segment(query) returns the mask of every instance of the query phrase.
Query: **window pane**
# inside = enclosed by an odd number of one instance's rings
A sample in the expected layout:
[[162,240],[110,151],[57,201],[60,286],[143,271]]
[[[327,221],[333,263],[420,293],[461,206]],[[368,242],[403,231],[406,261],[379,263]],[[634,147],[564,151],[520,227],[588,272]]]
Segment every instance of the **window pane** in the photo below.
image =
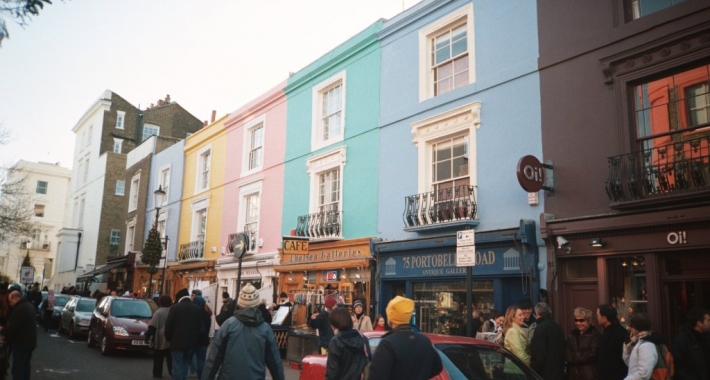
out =
[[[645,260],[643,256],[631,256],[627,257],[607,260],[607,272],[609,279],[609,290],[612,306],[615,306],[619,314],[619,320],[624,325],[628,322],[631,316],[635,313],[647,313],[648,309],[647,305],[648,301],[647,296]],[[656,316],[650,315],[652,321]]]
[[584,279],[587,280],[596,279],[597,275],[596,258],[585,259],[573,260],[567,261],[565,265],[565,279],[570,280],[580,280]]
[[[466,331],[463,330],[466,314],[466,289],[464,281],[413,283],[415,304],[419,326],[422,332],[435,333],[450,335],[464,335]],[[493,281],[474,281],[472,284],[473,308],[487,312],[494,308],[493,295]]]
[[44,181],[37,181],[36,189],[36,193],[39,194],[47,194],[48,182]]
[[453,34],[452,39],[452,46],[451,50],[452,50],[451,56],[454,57],[467,51],[466,25],[462,25],[454,30],[452,33]]

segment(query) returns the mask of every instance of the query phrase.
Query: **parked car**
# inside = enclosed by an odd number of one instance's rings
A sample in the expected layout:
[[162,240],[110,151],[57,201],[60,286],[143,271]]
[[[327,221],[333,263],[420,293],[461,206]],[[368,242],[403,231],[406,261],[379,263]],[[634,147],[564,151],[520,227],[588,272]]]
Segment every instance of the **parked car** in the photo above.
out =
[[113,296],[105,296],[98,304],[92,314],[88,334],[87,342],[89,347],[94,347],[98,342],[101,354],[108,355],[114,350],[137,351],[146,351],[150,349],[148,344],[145,340],[145,335],[148,329],[148,324],[158,307],[152,300]]
[[88,331],[92,313],[96,305],[96,299],[88,297],[74,296],[67,303],[61,313],[58,329],[59,333],[66,331],[70,338],[74,338],[78,333],[82,334],[86,334]]
[[[432,379],[443,380],[475,379],[486,380],[513,378],[519,379],[542,380],[533,370],[504,348],[496,343],[465,337],[430,334],[424,334],[431,340],[442,360],[444,370]],[[301,363],[302,369],[298,380],[308,380],[323,379],[325,375],[327,356],[315,355],[310,355],[303,358]],[[369,332],[363,334],[368,338],[373,356],[385,332]]]
[[[49,329],[58,328],[61,314],[65,306],[72,297],[68,295],[59,294],[55,294],[55,299],[56,299],[53,312],[51,318],[49,322]],[[44,300],[40,307],[38,318],[38,323],[42,326],[44,323],[45,313],[43,312],[44,304]]]

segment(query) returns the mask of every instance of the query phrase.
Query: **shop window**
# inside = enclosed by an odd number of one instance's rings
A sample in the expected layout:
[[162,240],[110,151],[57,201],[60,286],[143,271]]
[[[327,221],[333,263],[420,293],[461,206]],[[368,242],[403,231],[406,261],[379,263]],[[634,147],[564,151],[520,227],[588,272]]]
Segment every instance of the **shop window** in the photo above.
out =
[[565,263],[565,280],[597,280],[597,275],[596,258],[587,258],[589,259],[570,260]]
[[[430,282],[414,284],[414,298],[416,305],[417,322],[422,332],[434,333],[450,335],[465,335],[464,324],[466,317],[466,292],[465,281],[453,281],[449,282]],[[494,308],[493,293],[493,281],[476,281],[472,283],[473,307],[484,312],[488,312]]]
[[633,314],[648,312],[647,284],[645,260],[643,256],[630,256],[621,258],[611,259],[607,260],[607,275],[609,279],[610,304],[616,308],[618,313],[620,322],[625,325]]
[[627,19],[635,20],[648,15],[686,1],[688,0],[626,0],[627,4],[626,7]]

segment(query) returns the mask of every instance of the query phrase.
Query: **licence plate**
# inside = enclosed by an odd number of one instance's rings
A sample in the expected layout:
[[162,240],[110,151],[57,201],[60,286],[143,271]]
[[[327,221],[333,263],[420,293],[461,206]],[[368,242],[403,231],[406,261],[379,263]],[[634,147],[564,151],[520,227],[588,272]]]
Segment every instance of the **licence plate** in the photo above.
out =
[[132,345],[137,346],[148,346],[149,344],[150,343],[143,341],[145,340],[132,340]]

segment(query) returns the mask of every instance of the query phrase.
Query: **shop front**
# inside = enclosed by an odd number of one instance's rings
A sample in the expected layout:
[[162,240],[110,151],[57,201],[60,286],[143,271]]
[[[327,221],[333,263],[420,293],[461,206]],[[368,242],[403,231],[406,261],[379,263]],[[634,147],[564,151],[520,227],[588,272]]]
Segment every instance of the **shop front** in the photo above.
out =
[[[307,321],[310,315],[319,311],[323,306],[325,297],[334,297],[343,307],[351,307],[355,300],[360,300],[366,305],[370,305],[373,298],[371,286],[371,259],[370,238],[322,242],[309,242],[308,240],[294,237],[284,237],[280,263],[275,269],[278,280],[278,293],[285,292],[293,304],[292,314],[292,327],[288,337],[287,360],[294,362],[300,362],[303,356],[311,353],[316,336],[314,330],[307,327]],[[372,318],[371,307],[366,307],[365,313]]]
[[92,292],[96,290],[104,292],[116,291],[122,293],[130,289],[134,276],[134,272],[136,257],[136,252],[130,252],[126,255],[109,259],[106,265],[89,272],[84,273],[81,275],[77,276],[77,283],[82,283],[81,289],[87,289]]
[[595,310],[599,304],[608,303],[616,308],[621,322],[625,325],[634,313],[647,313],[651,319],[653,331],[659,331],[667,340],[673,337],[681,330],[685,316],[692,307],[708,307],[710,303],[710,262],[707,255],[710,249],[710,206],[703,206],[643,213],[628,213],[611,216],[558,220],[542,220],[542,233],[548,244],[549,260],[555,263],[557,276],[551,279],[550,288],[558,289],[551,302],[561,310],[559,321],[564,328],[571,328],[573,321],[572,310],[579,306]]
[[217,273],[215,269],[215,260],[205,260],[201,261],[184,263],[173,263],[169,262],[166,271],[166,282],[164,286],[164,294],[174,296],[177,291],[183,288],[190,290],[195,289],[204,289],[211,285],[215,284],[217,280]]
[[250,283],[259,291],[261,300],[266,300],[268,306],[275,301],[277,293],[276,280],[274,266],[277,263],[278,253],[265,254],[247,255],[242,259],[241,276],[239,274],[239,263],[237,258],[223,258],[217,261],[216,268],[219,286],[219,293],[220,297],[223,292],[228,292],[233,299],[237,297],[238,280],[242,280],[240,288],[246,283]]
[[[375,243],[374,249],[378,264],[377,270],[379,302],[376,311],[384,315],[387,303],[395,296],[402,295],[415,300],[414,324],[424,332],[452,335],[466,335],[465,326],[467,311],[466,267],[456,267],[456,234],[404,241]],[[537,266],[538,249],[536,241],[535,222],[522,220],[519,228],[475,233],[475,265],[472,269],[472,308],[487,313],[495,310],[503,312],[509,306],[518,302],[520,298],[526,297],[538,303],[539,277]]]

